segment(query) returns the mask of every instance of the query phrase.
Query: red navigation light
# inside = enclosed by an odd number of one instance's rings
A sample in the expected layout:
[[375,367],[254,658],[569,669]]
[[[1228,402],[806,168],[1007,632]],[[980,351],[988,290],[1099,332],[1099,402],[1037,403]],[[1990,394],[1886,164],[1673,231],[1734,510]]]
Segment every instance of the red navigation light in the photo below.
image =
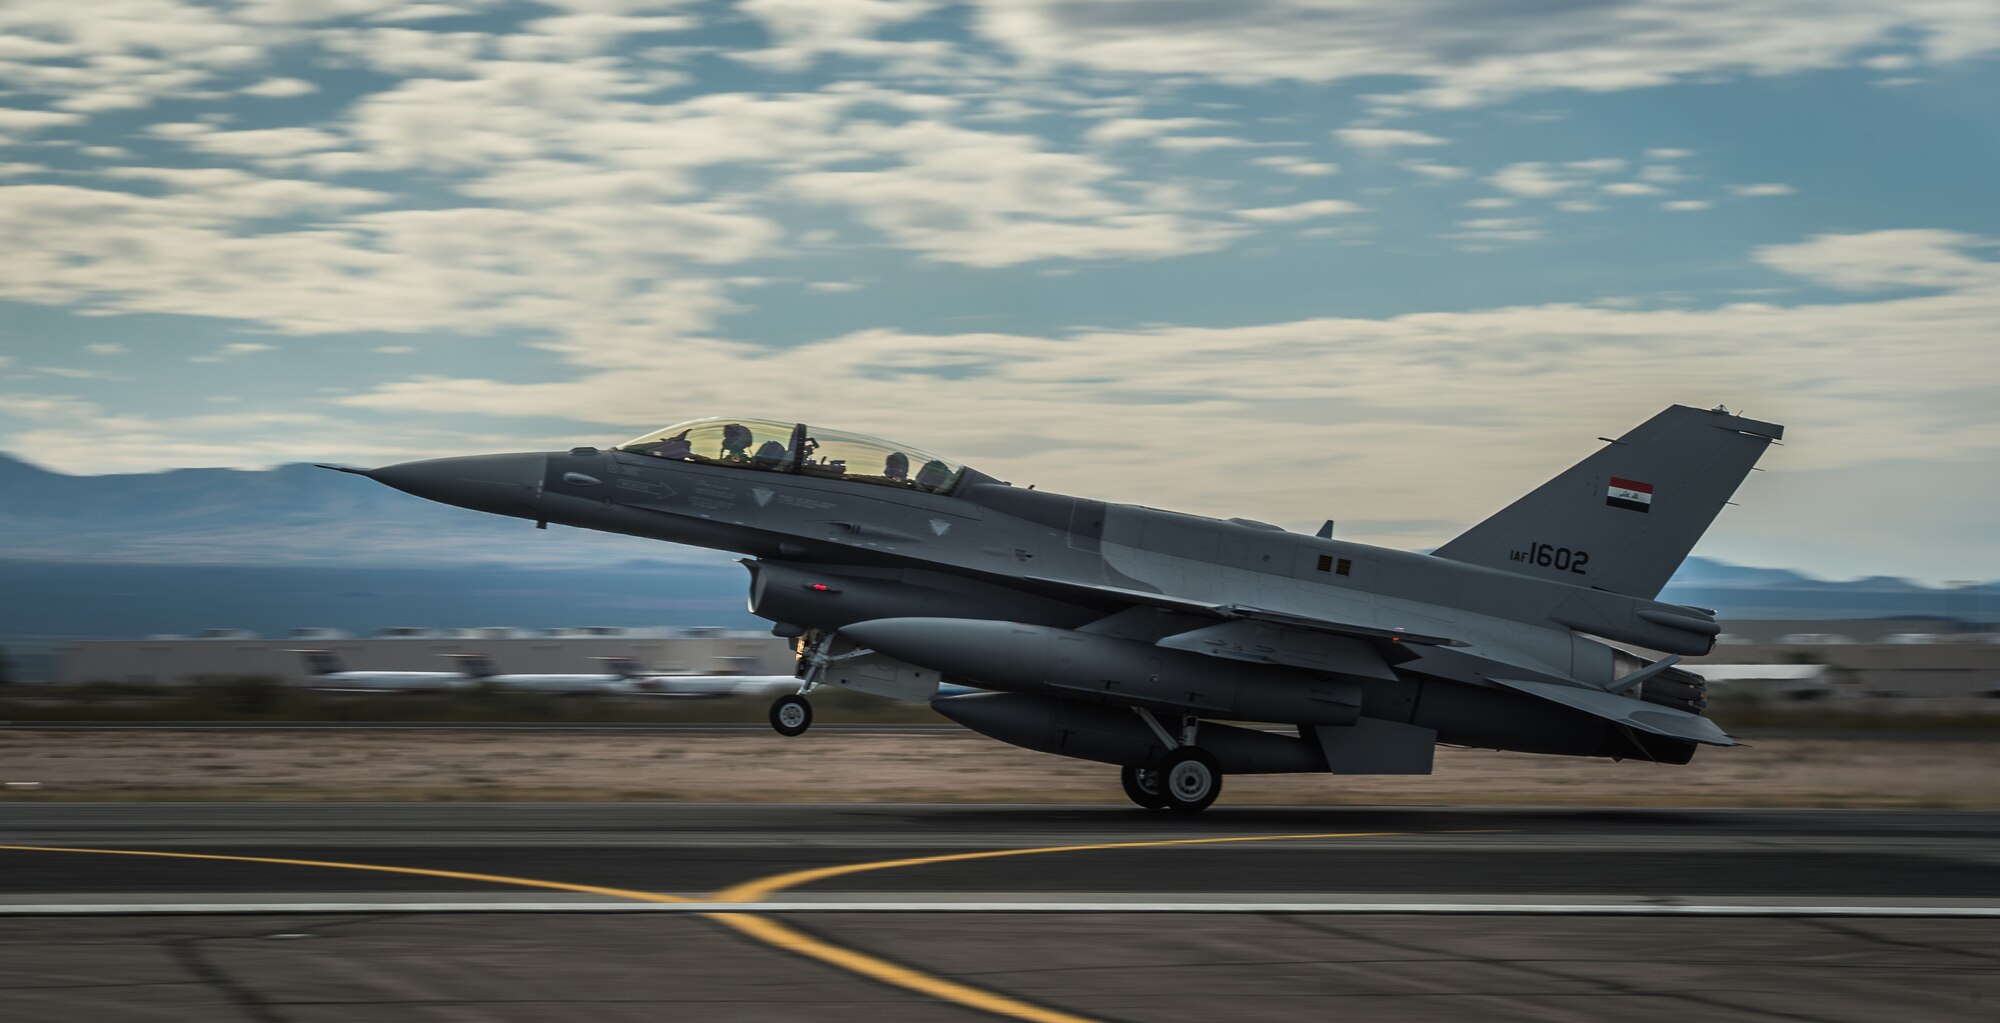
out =
[[810,589],[817,592],[831,592],[831,587],[823,583],[815,583],[810,585]]

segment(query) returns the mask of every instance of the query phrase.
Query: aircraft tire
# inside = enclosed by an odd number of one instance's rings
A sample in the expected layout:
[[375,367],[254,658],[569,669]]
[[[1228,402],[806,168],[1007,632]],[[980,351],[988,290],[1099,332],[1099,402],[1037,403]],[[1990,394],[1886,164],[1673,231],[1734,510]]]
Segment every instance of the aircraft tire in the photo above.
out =
[[794,737],[802,734],[810,728],[813,716],[811,705],[805,697],[798,695],[788,695],[780,698],[771,705],[769,719],[774,730],[785,737]]
[[1183,746],[1170,752],[1160,772],[1168,809],[1183,813],[1198,813],[1212,804],[1219,795],[1222,787],[1222,772],[1212,756],[1197,747]]
[[1120,779],[1125,793],[1131,801],[1140,807],[1151,810],[1164,809],[1167,805],[1167,797],[1161,785],[1161,775],[1158,770],[1138,767],[1121,767]]

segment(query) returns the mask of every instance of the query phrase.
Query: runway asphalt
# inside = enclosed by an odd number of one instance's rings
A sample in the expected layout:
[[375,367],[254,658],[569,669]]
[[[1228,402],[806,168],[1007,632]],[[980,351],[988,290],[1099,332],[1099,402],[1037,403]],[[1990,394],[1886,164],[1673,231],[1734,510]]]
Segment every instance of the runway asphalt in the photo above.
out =
[[[74,804],[0,803],[0,844],[75,851],[0,850],[0,1019],[252,1019],[256,1021],[491,1019],[945,1020],[1478,1019],[1986,1019],[2000,995],[2000,922],[1946,914],[2000,911],[2000,814],[1906,811],[1226,807],[1192,820],[1125,807],[929,805]],[[718,914],[676,900],[710,898],[757,911]],[[115,915],[52,915],[95,905]],[[498,875],[479,880],[403,870]]]
[[[0,814],[0,845],[102,847],[367,863],[541,878],[694,896],[760,876],[810,868],[976,851],[1289,835],[1365,835],[1061,852],[871,871],[803,887],[807,893],[989,893],[1031,902],[1041,895],[1212,897],[1221,892],[1270,895],[1578,895],[1656,898],[1747,897],[2000,900],[2000,813],[1894,811],[1421,808],[1295,809],[1223,808],[1193,819],[1123,807],[927,805],[479,804],[61,804],[9,803]],[[315,869],[193,860],[92,858],[60,853],[8,852],[0,875],[0,902],[60,894],[284,892],[481,892],[494,886],[463,880],[346,874]]]

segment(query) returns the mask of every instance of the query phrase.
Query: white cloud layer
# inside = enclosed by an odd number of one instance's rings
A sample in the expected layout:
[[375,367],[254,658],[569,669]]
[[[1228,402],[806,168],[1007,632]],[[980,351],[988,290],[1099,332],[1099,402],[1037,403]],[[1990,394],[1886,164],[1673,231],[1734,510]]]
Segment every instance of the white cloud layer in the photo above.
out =
[[[1931,459],[1995,457],[2000,441],[1988,426],[2000,384],[1961,369],[1989,362],[1991,325],[2000,321],[2000,264],[1977,255],[1990,242],[1947,231],[1830,235],[1757,251],[1761,264],[1817,282],[1848,288],[1932,287],[1939,293],[1891,300],[1639,311],[1570,304],[1368,318],[1327,318],[1213,329],[1173,326],[1043,337],[988,333],[929,335],[868,329],[777,353],[720,340],[682,345],[669,366],[626,365],[534,385],[424,376],[346,399],[354,408],[447,416],[586,416],[606,438],[716,408],[805,415],[958,453],[988,471],[1057,489],[1222,514],[1256,513],[1299,524],[1325,517],[1391,519],[1423,506],[1427,517],[1469,522],[1561,466],[1548,452],[1586,452],[1592,432],[1623,429],[1671,402],[1740,406],[1793,428],[1775,471],[1843,467],[1920,450]],[[1284,436],[1301,442],[1267,446],[1189,442],[1190,437]],[[1445,538],[1417,531],[1374,539],[1415,545]],[[1411,469],[1414,459],[1451,468],[1451,482]],[[1508,231],[1516,226],[1490,221],[1470,230]]]
[[1411,130],[1376,128],[1347,128],[1336,130],[1334,134],[1343,142],[1350,146],[1369,151],[1380,151],[1411,147],[1427,147],[1447,144],[1448,140],[1425,132]]
[[1093,0],[983,0],[979,28],[1030,62],[1123,73],[1201,76],[1245,83],[1289,79],[1318,82],[1374,76],[1410,76],[1426,84],[1388,101],[1393,105],[1462,108],[1550,89],[1608,91],[1654,86],[1719,74],[1779,75],[1860,63],[1873,47],[1913,41],[1928,61],[1949,62],[2000,49],[2000,22],[1987,4],[1957,0],[1783,0],[1747,5],[1728,0],[1592,0],[1555,4],[1498,4],[1482,0],[1407,0],[1389,5],[1358,0],[1185,0],[1171,4],[1106,4]]

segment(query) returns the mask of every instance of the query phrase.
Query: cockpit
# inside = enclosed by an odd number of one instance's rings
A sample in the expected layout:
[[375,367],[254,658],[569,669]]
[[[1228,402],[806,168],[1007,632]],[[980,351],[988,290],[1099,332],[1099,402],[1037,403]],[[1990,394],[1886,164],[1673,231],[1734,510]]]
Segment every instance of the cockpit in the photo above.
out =
[[966,471],[965,467],[912,448],[872,437],[792,423],[740,418],[712,417],[678,423],[616,446],[615,450],[658,458],[737,468],[827,478],[941,494],[951,494]]

